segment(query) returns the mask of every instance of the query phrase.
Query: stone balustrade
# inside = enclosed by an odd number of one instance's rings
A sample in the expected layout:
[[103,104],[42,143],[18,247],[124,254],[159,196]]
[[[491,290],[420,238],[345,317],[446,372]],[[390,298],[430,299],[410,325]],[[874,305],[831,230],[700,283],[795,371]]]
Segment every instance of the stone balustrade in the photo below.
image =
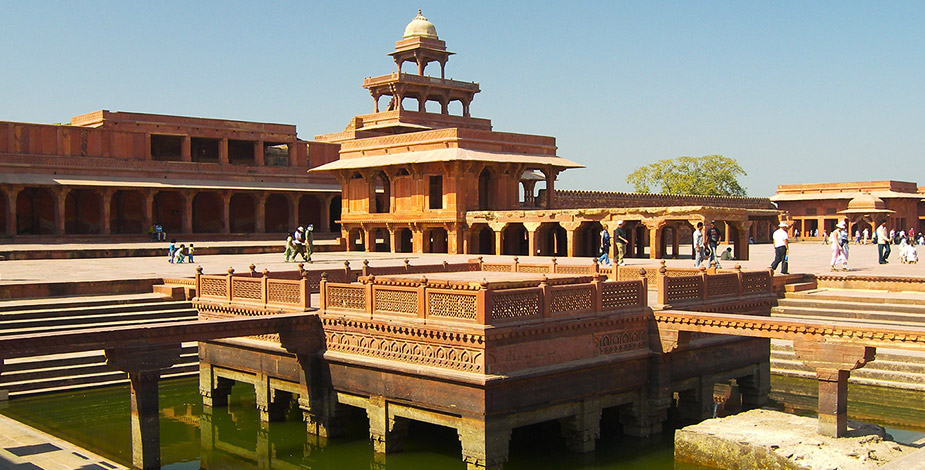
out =
[[266,313],[302,311],[308,311],[311,306],[311,292],[307,272],[303,271],[300,279],[287,279],[271,278],[268,271],[264,270],[259,277],[248,274],[236,276],[233,269],[229,269],[227,275],[203,275],[201,266],[197,271],[195,281],[197,296],[197,307],[203,304],[216,304],[246,308],[249,312],[262,311]]
[[369,276],[361,277],[357,283],[340,283],[321,280],[321,307],[326,313],[356,315],[367,319],[420,321],[426,324],[434,322],[460,322],[471,325],[501,325],[512,322],[537,321],[626,309],[638,309],[646,306],[647,288],[645,280],[625,281],[603,281],[600,276],[557,277],[510,281],[490,281],[470,282],[420,279]]
[[656,278],[657,292],[657,302],[660,306],[675,305],[694,302],[699,303],[753,295],[772,295],[774,286],[771,272],[766,270],[754,271],[742,271],[740,266],[736,265],[732,272],[718,272],[710,273],[706,269],[702,269],[699,274],[687,275],[669,275],[669,270],[663,265],[658,269]]

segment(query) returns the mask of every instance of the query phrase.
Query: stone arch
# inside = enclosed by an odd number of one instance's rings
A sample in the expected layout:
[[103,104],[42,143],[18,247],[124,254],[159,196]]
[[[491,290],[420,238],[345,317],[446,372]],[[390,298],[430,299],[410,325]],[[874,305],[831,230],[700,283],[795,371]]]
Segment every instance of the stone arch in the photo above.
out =
[[[176,191],[160,191],[153,197],[153,223],[159,223],[167,234],[182,232],[182,219],[185,203],[185,199],[183,195]],[[196,222],[196,213],[194,212],[194,222]],[[213,212],[216,216],[219,212]]]
[[255,218],[256,212],[256,202],[254,196],[249,193],[237,193],[232,195],[229,201],[229,220],[228,225],[231,233],[252,233],[256,231],[256,222]]
[[97,234],[101,233],[102,219],[101,208],[102,210],[102,196],[98,191],[85,188],[74,188],[69,191],[65,199],[65,212],[64,216],[65,224],[65,234]]
[[333,197],[329,204],[329,226],[332,231],[336,232],[340,230],[340,225],[339,221],[341,217],[342,205],[342,200],[340,195]]
[[381,228],[375,228],[374,230],[372,239],[374,244],[374,251],[379,252],[391,252],[391,246],[390,233],[387,229],[379,227]]
[[507,255],[529,255],[529,244],[527,231],[525,227],[522,223],[509,223],[502,231],[502,254]]
[[495,254],[495,239],[494,232],[486,223],[478,223],[472,225],[469,230],[469,254],[485,254],[490,255]]
[[28,187],[19,192],[16,203],[17,234],[55,234],[55,214],[57,205],[55,196],[49,188],[39,187]]
[[424,231],[424,248],[423,252],[428,253],[448,253],[448,233],[446,229],[442,227],[433,227]]
[[192,206],[193,232],[198,233],[220,233],[222,230],[222,219],[224,211],[224,203],[222,198],[217,192],[205,191],[197,194],[193,199]]
[[264,225],[266,233],[287,233],[291,227],[289,220],[290,209],[288,198],[282,194],[275,193],[268,195],[265,202],[264,219]]
[[321,226],[321,222],[320,218],[321,214],[320,206],[321,202],[318,197],[310,194],[306,194],[299,197],[298,216],[298,225],[306,227],[311,223],[318,230]]
[[542,223],[538,229],[537,244],[538,255],[543,256],[567,256],[568,250],[567,230],[558,223]]
[[600,257],[600,233],[603,227],[601,223],[597,221],[585,221],[575,230],[574,239],[574,246],[573,253],[575,257]]
[[111,233],[116,234],[131,234],[144,233],[147,227],[144,227],[145,199],[144,195],[140,191],[134,190],[119,190],[114,192],[110,201],[110,223]]
[[370,180],[370,213],[386,213],[390,212],[390,203],[391,183],[387,175],[383,171],[379,171],[374,174]]
[[366,235],[365,230],[360,227],[355,227],[348,231],[346,250],[349,251],[365,251],[365,241]]
[[408,228],[402,228],[397,230],[396,235],[396,241],[395,252],[405,253],[409,253],[413,252],[413,235],[412,231]]

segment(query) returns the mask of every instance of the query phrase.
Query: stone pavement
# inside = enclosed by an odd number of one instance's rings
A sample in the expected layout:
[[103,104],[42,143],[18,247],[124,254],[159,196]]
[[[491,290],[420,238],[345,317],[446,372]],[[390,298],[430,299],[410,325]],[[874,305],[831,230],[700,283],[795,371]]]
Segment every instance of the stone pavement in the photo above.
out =
[[20,423],[0,414],[0,469],[5,470],[94,470],[123,469],[127,468],[60,439]]
[[[193,277],[197,265],[202,265],[206,273],[222,273],[232,266],[237,272],[247,271],[250,264],[255,264],[258,270],[280,271],[295,270],[297,263],[285,263],[281,253],[198,255],[193,264],[168,264],[165,256],[149,257],[18,260],[0,261],[0,284],[47,282],[134,279],[158,277]],[[349,261],[354,269],[361,268],[363,260],[369,260],[372,265],[401,264],[406,257],[411,263],[458,262],[474,258],[478,255],[413,254],[348,252],[324,252],[313,255],[314,266],[324,266],[333,269],[342,268],[344,261]],[[895,249],[890,264],[881,265],[877,263],[877,245],[853,245],[850,249],[850,268],[848,275],[925,277],[925,262],[914,265],[900,264]],[[791,244],[790,273],[830,273],[831,250],[827,246],[809,242]],[[743,269],[767,269],[773,259],[773,247],[768,244],[751,245],[751,259],[721,262],[724,268],[740,264]],[[693,267],[693,262],[689,259],[690,247],[681,247],[681,256],[686,259],[666,260],[668,267]],[[658,267],[657,260],[628,257],[626,266]],[[592,258],[558,258],[560,264],[590,263]],[[549,257],[522,257],[521,262],[549,262]],[[511,258],[486,255],[485,260],[508,260]],[[77,246],[61,246],[61,249],[74,249],[84,245]]]

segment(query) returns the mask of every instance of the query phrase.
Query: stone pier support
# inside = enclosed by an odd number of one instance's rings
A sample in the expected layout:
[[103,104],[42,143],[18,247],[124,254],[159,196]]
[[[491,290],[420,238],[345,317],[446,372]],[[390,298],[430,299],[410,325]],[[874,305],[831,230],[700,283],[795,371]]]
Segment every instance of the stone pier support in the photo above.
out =
[[796,339],[794,343],[795,356],[807,366],[815,369],[819,385],[818,412],[819,434],[832,437],[844,437],[847,433],[847,382],[851,370],[862,367],[875,358],[876,348],[847,343],[825,343]]
[[211,365],[204,363],[200,363],[200,379],[199,392],[203,400],[203,405],[208,407],[219,406],[226,406],[229,398],[234,381],[230,379],[215,376]]
[[762,362],[755,366],[755,370],[754,374],[736,379],[742,399],[742,406],[744,410],[760,408],[764,406],[768,403],[768,397],[771,388],[770,383],[770,360]]
[[591,402],[583,402],[581,405],[581,410],[579,414],[560,419],[560,424],[563,438],[565,439],[567,448],[573,452],[582,453],[593,452],[595,449],[596,441],[600,436],[600,424],[602,409],[600,404]]
[[511,435],[511,428],[505,424],[493,422],[489,420],[463,419],[457,431],[461,442],[463,459],[467,466],[467,470],[502,470],[504,463],[509,459],[509,443]]
[[387,400],[381,396],[370,397],[366,409],[370,427],[369,433],[375,452],[383,454],[401,452],[404,440],[407,436],[408,428],[408,419],[399,417],[390,416]]
[[158,383],[161,370],[168,368],[179,361],[181,344],[156,347],[106,350],[105,353],[108,365],[128,373],[130,381],[132,461],[134,468],[144,470],[160,468],[159,411]]

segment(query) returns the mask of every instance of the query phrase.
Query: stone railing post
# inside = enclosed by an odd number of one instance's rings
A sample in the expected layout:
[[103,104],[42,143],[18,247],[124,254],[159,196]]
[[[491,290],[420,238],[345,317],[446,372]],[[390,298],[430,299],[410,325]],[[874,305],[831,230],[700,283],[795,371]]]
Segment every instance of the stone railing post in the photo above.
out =
[[418,317],[422,319],[422,320],[427,318],[429,314],[428,308],[427,295],[427,278],[423,275],[418,284],[417,289]]
[[667,285],[668,279],[666,274],[667,270],[664,259],[658,269],[657,280],[657,304],[661,307],[667,306],[667,293],[668,287]]
[[640,268],[639,273],[640,280],[641,282],[640,286],[639,299],[640,300],[639,305],[642,306],[646,306],[648,303],[648,284],[647,273],[644,268]]
[[231,302],[233,298],[233,282],[234,268],[229,267],[227,271],[226,293],[226,297],[229,302]]
[[477,307],[476,320],[478,324],[483,325],[490,324],[491,318],[491,311],[492,305],[491,292],[488,288],[488,284],[487,280],[483,279],[477,292]]
[[366,313],[368,314],[370,319],[372,320],[375,308],[374,303],[374,291],[373,293],[375,276],[369,275],[371,276],[364,276],[361,281],[364,285],[364,290],[366,301]]
[[[322,272],[319,283],[319,308],[322,309],[326,308],[327,304],[327,292],[326,288],[327,280],[327,272]],[[302,272],[303,279],[306,279],[307,276],[305,272]]]
[[250,277],[255,277],[257,276],[257,272],[255,264],[253,264],[253,263],[249,265],[249,273]]
[[311,288],[310,283],[308,279],[308,273],[302,270],[300,278],[300,306],[303,311],[308,310],[311,306]]
[[700,268],[700,280],[699,291],[700,297],[702,301],[706,301],[709,292],[708,287],[709,277],[706,269],[702,265]]
[[345,283],[349,283],[353,282],[352,275],[350,274],[352,274],[349,261],[344,260],[344,281]]
[[411,270],[410,264],[410,260],[407,258],[405,258],[403,262],[404,269],[406,273],[409,273]]
[[744,276],[742,272],[741,265],[736,263],[733,268],[737,276],[737,285],[738,289],[736,294],[741,297],[744,293]]
[[269,271],[265,268],[262,272],[261,286],[261,290],[262,304],[265,308],[268,303],[268,299],[269,297],[268,293],[269,289]]
[[519,272],[519,257],[515,256],[514,255],[512,262],[512,271],[510,272]]
[[549,318],[549,306],[551,302],[549,298],[550,294],[550,289],[548,283],[548,279],[544,274],[540,283],[538,286],[542,291],[540,302],[540,311],[542,318]]
[[593,304],[594,312],[600,312],[602,308],[602,284],[600,275],[593,278],[591,283],[593,288]]
[[557,271],[557,258],[553,257],[551,260],[550,273],[556,273]]
[[201,277],[203,273],[203,269],[201,265],[196,267],[195,282],[195,293],[196,297],[201,296]]
[[369,263],[368,259],[364,259],[363,262],[362,272],[362,276],[369,276]]

